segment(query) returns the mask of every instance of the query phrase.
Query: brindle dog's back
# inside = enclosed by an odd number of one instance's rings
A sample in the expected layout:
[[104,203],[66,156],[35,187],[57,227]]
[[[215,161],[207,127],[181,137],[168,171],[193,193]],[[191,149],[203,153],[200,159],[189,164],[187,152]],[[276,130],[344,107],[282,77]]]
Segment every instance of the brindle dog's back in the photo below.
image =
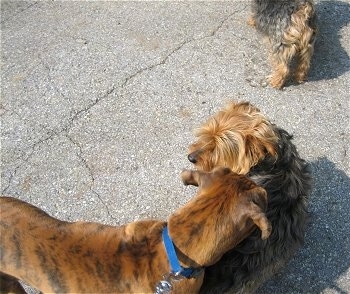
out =
[[181,175],[184,183],[199,186],[198,194],[168,218],[168,223],[154,220],[134,222],[124,226],[116,227],[94,223],[82,222],[71,223],[58,220],[50,216],[38,208],[16,199],[0,196],[0,232],[1,236],[0,245],[0,272],[5,273],[0,278],[5,280],[5,286],[0,285],[0,292],[10,289],[11,284],[20,287],[19,283],[7,275],[28,282],[32,286],[44,292],[69,293],[149,293],[154,291],[158,282],[163,279],[163,275],[170,273],[170,267],[162,239],[163,228],[167,225],[170,237],[175,245],[180,264],[187,269],[197,269],[198,275],[176,280],[173,285],[173,293],[197,293],[202,285],[204,273],[201,269],[215,263],[228,250],[235,246],[252,232],[256,225],[261,229],[261,238],[267,239],[271,232],[271,226],[265,215],[267,200],[266,191],[244,176],[235,174],[228,168],[218,168],[211,172],[191,171],[183,171]]
[[[14,198],[6,197],[0,197],[1,216],[0,221],[0,255],[1,261],[0,270],[34,285],[38,285],[38,288],[46,292],[64,293],[81,292],[94,292],[94,288],[100,292],[109,292],[113,290],[117,292],[128,292],[128,282],[120,283],[123,278],[123,273],[130,272],[139,275],[145,267],[149,270],[148,263],[143,265],[144,256],[150,254],[146,245],[146,236],[153,224],[157,225],[154,229],[160,232],[164,223],[157,221],[146,221],[148,230],[138,230],[138,240],[144,238],[144,242],[137,240],[130,245],[130,238],[125,231],[125,226],[118,227],[82,222],[70,223],[58,220],[50,216],[38,208]],[[34,270],[21,270],[23,264]],[[69,280],[69,286],[65,281]],[[137,264],[136,268],[131,267]]]

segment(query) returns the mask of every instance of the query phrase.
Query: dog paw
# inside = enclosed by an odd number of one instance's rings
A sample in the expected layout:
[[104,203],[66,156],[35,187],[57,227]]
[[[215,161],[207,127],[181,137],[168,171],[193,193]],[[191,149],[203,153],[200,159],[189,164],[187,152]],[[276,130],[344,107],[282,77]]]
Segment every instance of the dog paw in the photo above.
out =
[[249,17],[249,19],[247,20],[247,24],[252,27],[256,27],[256,22],[253,16]]
[[307,78],[305,74],[297,74],[299,73],[295,74],[294,78],[297,83],[302,84],[306,82],[307,80]]
[[285,82],[285,80],[280,78],[279,76],[277,76],[271,75],[266,78],[268,79],[266,79],[270,86],[276,89],[282,89],[283,86]]
[[192,171],[190,170],[183,170],[180,175],[181,177],[181,179],[184,185],[191,185],[193,181]]

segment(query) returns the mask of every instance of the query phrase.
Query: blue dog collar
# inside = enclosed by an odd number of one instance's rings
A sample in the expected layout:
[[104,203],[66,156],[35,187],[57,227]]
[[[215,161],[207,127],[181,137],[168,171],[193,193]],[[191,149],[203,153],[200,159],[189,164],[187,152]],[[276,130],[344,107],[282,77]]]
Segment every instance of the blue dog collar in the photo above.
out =
[[180,264],[175,250],[174,245],[169,235],[167,226],[165,226],[162,232],[162,236],[165,249],[170,266],[171,270],[170,272],[164,276],[164,280],[162,280],[156,285],[155,294],[170,294],[173,288],[172,281],[177,281],[186,278],[188,279],[197,277],[203,270],[203,267],[197,268],[183,268]]
[[162,233],[163,240],[166,251],[166,252],[171,269],[171,273],[176,277],[181,276],[189,279],[198,276],[198,274],[204,269],[200,268],[184,268],[180,265],[174,246],[173,242],[170,237],[168,233],[168,229],[167,226],[165,226]]

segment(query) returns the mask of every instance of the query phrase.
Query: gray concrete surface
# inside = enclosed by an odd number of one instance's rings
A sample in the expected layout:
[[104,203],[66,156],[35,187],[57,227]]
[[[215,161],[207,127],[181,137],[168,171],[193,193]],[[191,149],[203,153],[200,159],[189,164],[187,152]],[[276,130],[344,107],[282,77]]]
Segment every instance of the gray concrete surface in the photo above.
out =
[[293,134],[301,155],[312,164],[315,184],[310,200],[311,221],[303,248],[284,270],[260,289],[258,293],[350,293],[350,179],[349,159],[350,1],[317,1],[320,29],[308,83],[301,85],[289,85],[282,92],[264,86],[264,78],[269,72],[266,47],[254,30],[245,24],[249,14],[249,1],[197,2],[72,2],[50,1],[26,2],[1,0],[1,191],[39,206],[54,216],[67,220],[87,220],[113,224],[120,224],[143,218],[164,218],[192,197],[196,189],[181,186],[179,171],[192,166],[186,160],[187,147],[194,139],[193,130],[229,100],[248,100],[255,104],[273,121]]

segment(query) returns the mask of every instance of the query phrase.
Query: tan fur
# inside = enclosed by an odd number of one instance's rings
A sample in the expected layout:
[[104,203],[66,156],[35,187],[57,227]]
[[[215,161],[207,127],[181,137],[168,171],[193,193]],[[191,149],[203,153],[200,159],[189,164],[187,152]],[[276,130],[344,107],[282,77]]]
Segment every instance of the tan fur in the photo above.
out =
[[[291,70],[291,62],[294,57],[298,63],[294,73],[294,78],[296,82],[301,83],[305,81],[310,67],[311,58],[314,50],[314,37],[316,33],[316,28],[311,26],[309,22],[310,18],[314,16],[315,12],[313,4],[309,2],[301,6],[296,12],[291,15],[291,23],[284,33],[281,44],[275,44],[273,40],[273,36],[268,36],[271,46],[270,58],[272,67],[272,73],[269,77],[269,82],[271,86],[278,89],[282,88],[290,74]],[[251,26],[255,27],[255,15],[249,18],[248,23]],[[278,46],[278,50],[271,49]]]
[[[197,137],[195,142],[189,147],[188,159],[200,170],[210,171],[217,166],[227,166],[237,173],[245,174],[267,190],[269,202],[266,214],[273,228],[269,242],[262,242],[258,237],[258,231],[254,232],[243,240],[239,245],[231,250],[212,266],[206,268],[201,293],[251,293],[264,282],[278,272],[290,259],[303,242],[306,227],[307,211],[306,207],[307,197],[311,190],[311,174],[308,164],[299,156],[296,148],[291,141],[292,137],[288,132],[269,122],[257,108],[247,102],[236,103],[232,102],[208,119],[196,132]],[[255,223],[259,226],[259,219],[255,219]]]
[[231,102],[227,106],[212,117],[198,129],[196,131],[197,140],[189,148],[189,158],[192,156],[196,161],[196,166],[200,169],[208,171],[217,166],[225,166],[229,167],[235,172],[241,174],[246,174],[257,162],[261,160],[268,154],[273,156],[276,154],[275,147],[277,143],[277,138],[271,127],[271,123],[260,113],[259,109],[246,102],[237,103]]
[[296,81],[300,83],[304,82],[307,77],[307,73],[309,69],[311,59],[313,52],[313,45],[310,41],[315,32],[308,24],[308,20],[314,12],[313,8],[309,3],[300,8],[297,12],[291,15],[291,25],[284,34],[284,43],[283,50],[272,55],[273,63],[273,72],[270,81],[271,86],[277,88],[281,88],[289,75],[290,69],[290,64],[293,57],[297,55],[298,60],[297,63],[297,68],[294,76]]
[[[298,65],[295,72],[295,80],[300,83],[304,82],[306,80],[308,71],[310,67],[311,58],[313,54],[314,48],[313,43],[309,43],[316,30],[307,25],[307,21],[311,15],[315,13],[313,6],[309,4],[303,7],[294,15],[292,15],[292,26],[294,29],[294,35],[290,32],[286,33],[285,39],[290,39],[295,39],[299,40],[298,49],[299,57]],[[296,34],[295,35],[295,31],[300,32]],[[292,34],[292,38],[290,36]]]
[[247,21],[247,24],[252,27],[255,27],[256,26],[256,22],[254,17],[252,16],[250,16]]
[[[0,197],[1,216],[0,220],[1,278],[5,282],[0,285],[1,293],[9,293],[10,287],[19,286],[13,277],[25,281],[35,288],[45,293],[152,293],[156,285],[170,270],[161,235],[165,222],[154,220],[141,221],[118,227],[86,222],[69,223],[53,218],[38,208],[20,200],[8,197]],[[234,247],[254,230],[256,224],[262,231],[262,238],[267,238],[271,231],[271,227],[264,213],[267,203],[266,191],[247,178],[236,174],[226,168],[217,168],[213,172],[183,171],[182,178],[184,183],[199,186],[199,191],[193,199],[169,217],[168,226],[170,235],[175,245],[180,262],[185,267],[203,267],[213,264],[228,250]],[[199,291],[203,278],[203,273],[198,277],[174,282],[174,293],[195,293]]]

